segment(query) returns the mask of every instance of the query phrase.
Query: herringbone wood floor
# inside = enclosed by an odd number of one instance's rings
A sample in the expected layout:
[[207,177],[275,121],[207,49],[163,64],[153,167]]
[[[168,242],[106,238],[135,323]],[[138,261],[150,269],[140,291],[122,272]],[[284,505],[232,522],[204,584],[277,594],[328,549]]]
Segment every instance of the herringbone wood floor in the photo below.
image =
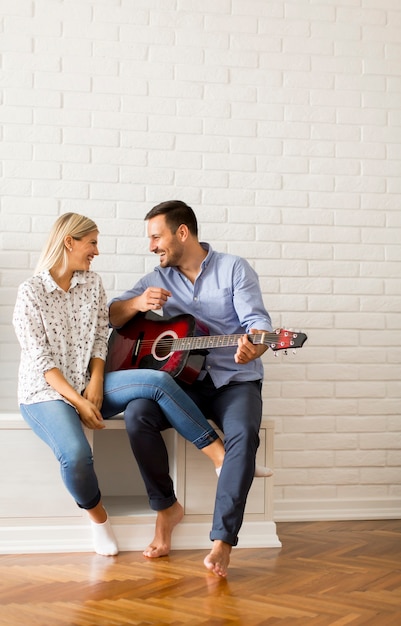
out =
[[147,560],[138,552],[125,552],[111,559],[92,554],[0,555],[0,626],[121,626],[125,625],[216,626],[287,626],[401,626],[401,520],[378,521],[287,523],[278,524],[278,534],[283,544],[282,549],[234,549],[228,580],[221,580],[206,572],[202,563],[205,551],[175,551],[168,557],[156,560]]

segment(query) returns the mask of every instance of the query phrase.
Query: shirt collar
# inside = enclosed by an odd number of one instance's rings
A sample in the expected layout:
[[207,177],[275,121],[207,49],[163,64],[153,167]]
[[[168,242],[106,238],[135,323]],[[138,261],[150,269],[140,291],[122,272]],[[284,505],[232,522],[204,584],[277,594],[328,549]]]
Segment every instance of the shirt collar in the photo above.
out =
[[[47,292],[49,293],[58,289],[59,287],[52,277],[49,270],[44,270],[41,274],[44,285]],[[71,281],[70,290],[79,284],[84,284],[87,282],[85,272],[81,271],[74,272]]]
[[210,262],[213,251],[213,250],[210,244],[206,242],[200,242],[201,247],[205,250],[207,251],[207,255],[204,259],[201,264],[201,270],[204,270]]

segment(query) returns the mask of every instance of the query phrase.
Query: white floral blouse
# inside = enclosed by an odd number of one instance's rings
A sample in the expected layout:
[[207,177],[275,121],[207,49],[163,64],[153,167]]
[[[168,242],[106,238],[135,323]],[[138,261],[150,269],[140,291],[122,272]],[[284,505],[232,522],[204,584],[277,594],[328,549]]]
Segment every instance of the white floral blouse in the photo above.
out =
[[92,358],[100,358],[105,360],[107,352],[108,324],[108,311],[106,295],[100,276],[92,271],[79,271],[74,273],[68,292],[64,292],[52,278],[49,271],[45,271],[20,284],[13,317],[13,325],[21,347],[21,356],[18,386],[18,403],[28,404],[64,398],[45,381],[44,373],[53,368],[59,368],[66,379],[78,393],[82,393],[89,379],[89,363]]

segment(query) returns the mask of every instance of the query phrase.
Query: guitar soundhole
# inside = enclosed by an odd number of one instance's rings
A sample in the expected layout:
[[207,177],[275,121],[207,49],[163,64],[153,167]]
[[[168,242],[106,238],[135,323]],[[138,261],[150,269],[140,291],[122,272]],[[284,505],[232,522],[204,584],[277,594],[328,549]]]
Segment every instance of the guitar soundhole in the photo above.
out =
[[171,349],[173,340],[173,337],[165,336],[162,340],[157,343],[155,350],[155,354],[156,358],[161,360],[165,358],[171,353]]
[[174,340],[178,337],[176,333],[170,329],[160,334],[156,339],[152,347],[151,353],[154,359],[158,361],[161,361],[165,359],[171,354]]

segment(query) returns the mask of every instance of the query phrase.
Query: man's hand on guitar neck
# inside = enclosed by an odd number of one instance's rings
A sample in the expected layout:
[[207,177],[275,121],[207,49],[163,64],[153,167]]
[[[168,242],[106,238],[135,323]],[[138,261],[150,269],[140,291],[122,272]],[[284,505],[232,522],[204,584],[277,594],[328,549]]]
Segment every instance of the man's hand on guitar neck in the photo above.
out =
[[[247,334],[245,334],[238,339],[238,348],[236,353],[234,357],[235,362],[239,364],[245,364],[261,356],[267,350],[267,346],[262,344],[256,345],[251,342],[248,338]],[[250,334],[262,333],[265,331],[254,329],[250,329]]]
[[139,312],[146,312],[152,310],[160,310],[164,305],[169,297],[173,294],[169,291],[159,287],[148,287],[142,294],[128,300],[122,300],[113,302],[110,307],[109,314],[111,325],[118,328],[122,326]]

